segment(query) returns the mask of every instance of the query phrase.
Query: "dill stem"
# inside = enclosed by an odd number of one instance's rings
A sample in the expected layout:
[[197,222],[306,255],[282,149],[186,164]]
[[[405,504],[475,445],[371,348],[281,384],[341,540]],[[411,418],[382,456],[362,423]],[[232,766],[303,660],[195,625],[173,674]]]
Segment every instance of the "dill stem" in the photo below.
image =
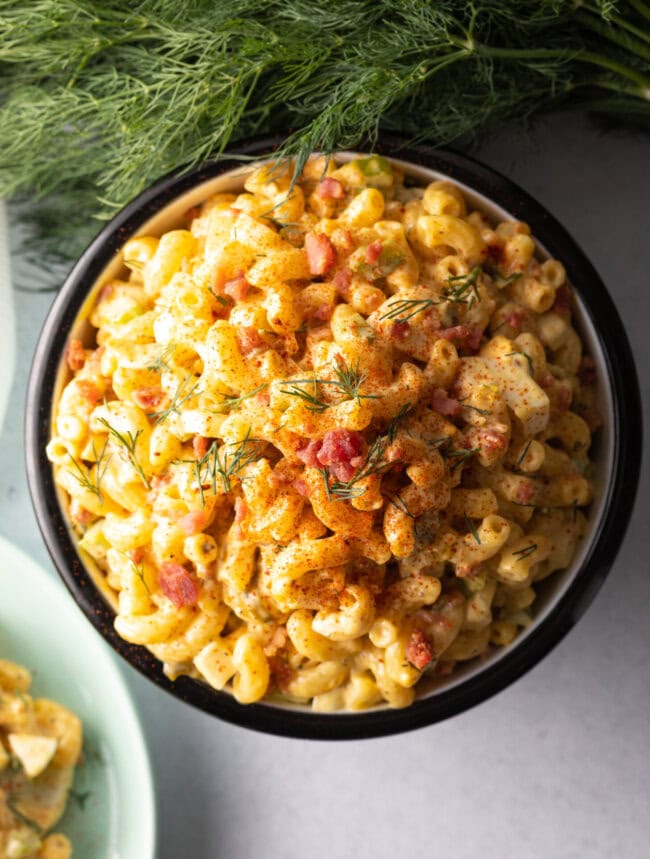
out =
[[625,32],[619,32],[612,27],[594,18],[588,11],[575,13],[577,20],[590,29],[604,38],[647,61],[650,61],[650,47],[645,45]]
[[650,22],[650,7],[646,6],[643,0],[627,0],[628,3],[644,18]]
[[422,77],[422,81],[433,74],[436,74],[444,68],[454,63],[467,58],[471,56],[472,52],[466,45],[462,45],[459,50],[449,54],[443,59],[434,63],[426,72]]
[[[604,89],[626,96],[632,96],[638,100],[638,90],[636,86],[628,85],[614,81],[606,76],[602,76],[581,81],[575,84],[574,89],[592,86],[600,89]],[[581,103],[581,107],[585,110],[584,103]],[[641,104],[637,106],[640,110],[643,105]]]
[[476,43],[473,50],[478,54],[492,59],[553,60],[572,59],[576,61],[599,66],[634,81],[640,88],[634,93],[640,98],[650,101],[650,79],[639,72],[608,57],[589,51],[580,50],[573,53],[558,49],[548,48],[528,49],[512,48],[495,48],[482,44]]
[[[626,30],[642,40],[650,43],[650,33],[638,27],[619,15],[611,14],[608,19],[622,29]],[[581,4],[581,8],[586,11],[591,12],[601,20],[599,9],[589,4]]]

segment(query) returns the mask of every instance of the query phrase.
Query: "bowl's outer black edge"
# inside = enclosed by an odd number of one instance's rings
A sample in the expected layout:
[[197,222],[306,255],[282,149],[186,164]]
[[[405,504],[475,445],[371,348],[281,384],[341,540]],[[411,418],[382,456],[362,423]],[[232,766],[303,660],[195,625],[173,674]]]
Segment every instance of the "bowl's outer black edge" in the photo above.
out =
[[322,714],[295,711],[258,704],[242,706],[226,693],[217,693],[197,681],[182,677],[172,683],[162,672],[161,663],[144,648],[129,644],[119,637],[113,626],[113,612],[95,587],[75,549],[57,499],[52,470],[44,452],[49,436],[54,383],[69,329],[79,311],[88,289],[126,239],[166,203],[203,181],[242,164],[238,156],[261,157],[272,154],[283,141],[280,137],[259,139],[220,160],[186,172],[165,177],[124,208],[99,234],[75,265],[55,301],[43,327],[33,361],[27,393],[25,428],[28,484],[38,523],[55,566],[79,607],[114,649],[141,673],[175,696],[232,724],[282,736],[307,739],[360,739],[399,733],[451,717],[491,697],[538,663],[564,636],[582,614],[609,572],[629,521],[638,484],[642,447],[641,398],[632,352],[619,315],[598,274],[569,234],[544,208],[513,182],[463,154],[408,144],[394,136],[384,135],[372,146],[376,152],[435,169],[475,189],[530,224],[533,235],[562,260],[593,321],[606,356],[614,406],[614,451],[608,503],[589,553],[561,601],[521,644],[504,653],[501,659],[471,679],[414,704],[405,710],[385,710],[354,714]]

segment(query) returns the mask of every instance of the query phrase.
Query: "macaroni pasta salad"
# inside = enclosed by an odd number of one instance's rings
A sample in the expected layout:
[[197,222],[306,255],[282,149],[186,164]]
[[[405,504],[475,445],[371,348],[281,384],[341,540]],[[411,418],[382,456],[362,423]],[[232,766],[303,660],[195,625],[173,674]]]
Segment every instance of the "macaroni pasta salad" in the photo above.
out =
[[124,276],[103,285],[89,319],[96,332],[93,343],[71,339],[66,356],[72,376],[57,402],[48,453],[83,549],[98,564],[117,599],[116,631],[127,641],[145,646],[162,662],[169,678],[190,674],[246,703],[267,699],[306,703],[321,711],[409,706],[421,677],[439,683],[460,664],[508,644],[531,622],[538,582],[570,563],[587,521],[581,510],[591,499],[588,452],[598,418],[594,402],[594,366],[571,323],[571,294],[560,261],[538,261],[529,228],[522,222],[491,223],[447,180],[419,187],[386,159],[375,155],[341,164],[315,155],[293,185],[291,164],[268,164],[248,172],[242,193],[218,193],[186,215],[186,228],[132,238],[123,247]]
[[31,697],[28,693],[31,683],[30,671],[15,663],[0,659],[0,859],[70,859],[72,851],[69,839],[61,833],[50,833],[63,814],[82,749],[82,725],[78,717],[65,707],[51,700]]

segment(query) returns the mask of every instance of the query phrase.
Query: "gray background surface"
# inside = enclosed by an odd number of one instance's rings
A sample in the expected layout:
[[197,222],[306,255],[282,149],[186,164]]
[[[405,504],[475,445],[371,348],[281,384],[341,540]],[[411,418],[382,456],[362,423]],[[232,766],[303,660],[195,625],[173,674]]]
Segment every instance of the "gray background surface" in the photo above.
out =
[[[650,490],[646,459],[636,509],[626,540],[607,582],[578,626],[541,664],[513,686],[471,711],[441,724],[404,735],[371,741],[322,743],[274,738],[226,725],[171,698],[123,664],[123,670],[136,701],[148,739],[158,797],[159,859],[269,859],[420,857],[563,859],[570,857],[640,859],[650,856]],[[650,331],[650,180],[648,139],[628,132],[601,132],[583,117],[562,116],[548,119],[526,136],[505,132],[479,146],[475,154],[529,191],[565,225],[592,260],[610,290],[629,333],[639,369],[647,424],[649,397]],[[39,535],[28,498],[22,458],[23,403],[30,358],[52,296],[16,293],[18,359],[9,414],[0,441],[0,531],[54,573]]]

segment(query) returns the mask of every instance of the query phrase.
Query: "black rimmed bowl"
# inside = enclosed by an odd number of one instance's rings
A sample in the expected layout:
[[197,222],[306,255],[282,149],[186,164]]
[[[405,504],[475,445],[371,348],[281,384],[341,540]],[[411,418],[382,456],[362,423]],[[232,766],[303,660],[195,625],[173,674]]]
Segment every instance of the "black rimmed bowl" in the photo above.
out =
[[75,537],[67,521],[65,502],[44,452],[50,437],[53,406],[66,379],[64,353],[68,337],[82,333],[89,310],[102,284],[120,271],[119,252],[126,240],[139,233],[159,234],[179,225],[185,212],[214,192],[240,189],[250,161],[272,156],[281,139],[255,141],[222,160],[162,179],[129,204],[104,228],[75,265],[57,297],[46,320],[33,361],[26,406],[26,457],[30,490],[40,529],[59,573],[82,611],[112,647],[134,667],[178,698],[226,721],[269,733],[300,738],[339,739],[365,738],[406,731],[442,720],[476,705],[514,681],[544,657],[576,622],[602,584],[614,560],[630,516],[638,480],[642,438],[640,394],[630,345],[614,304],[590,262],[563,227],[533,198],[500,174],[461,154],[404,144],[396,138],[383,137],[372,150],[397,161],[406,172],[423,183],[445,177],[460,185],[471,204],[492,218],[514,218],[529,223],[541,257],[552,256],[563,262],[576,294],[574,318],[588,353],[594,357],[599,381],[599,407],[604,420],[593,447],[595,495],[589,514],[589,528],[570,567],[540,583],[533,622],[510,646],[458,670],[445,685],[421,693],[409,708],[398,710],[381,708],[355,713],[317,713],[306,707],[268,703],[241,705],[227,692],[217,692],[198,681],[184,676],[172,682],[164,675],[161,663],[143,647],[122,640],[113,627],[114,609],[98,573],[77,553]]

